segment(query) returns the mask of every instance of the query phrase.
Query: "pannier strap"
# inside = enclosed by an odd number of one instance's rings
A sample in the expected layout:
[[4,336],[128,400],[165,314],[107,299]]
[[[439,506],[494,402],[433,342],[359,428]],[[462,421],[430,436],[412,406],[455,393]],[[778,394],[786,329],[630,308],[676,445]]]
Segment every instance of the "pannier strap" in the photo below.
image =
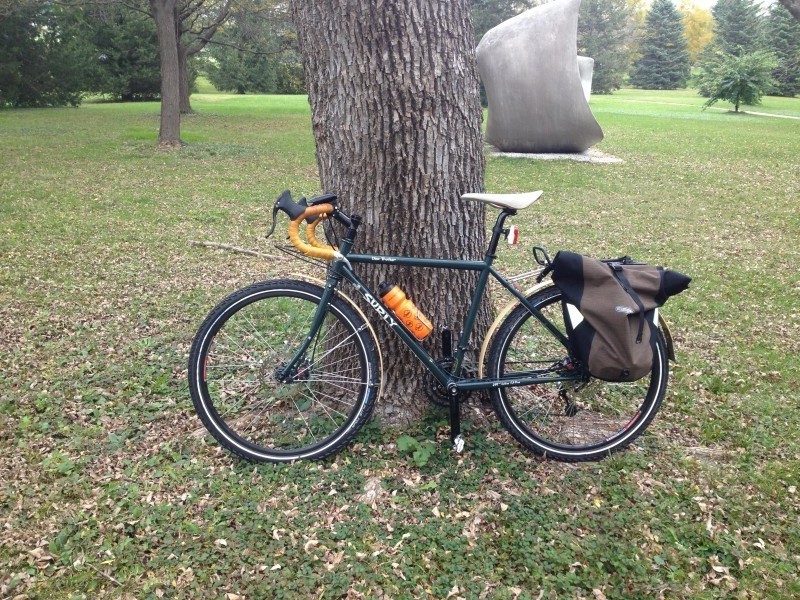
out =
[[623,289],[632,299],[639,309],[639,323],[636,343],[639,344],[642,342],[645,322],[645,308],[637,293],[633,289],[623,271],[622,265],[625,263],[615,262],[610,262],[609,265],[614,275]]

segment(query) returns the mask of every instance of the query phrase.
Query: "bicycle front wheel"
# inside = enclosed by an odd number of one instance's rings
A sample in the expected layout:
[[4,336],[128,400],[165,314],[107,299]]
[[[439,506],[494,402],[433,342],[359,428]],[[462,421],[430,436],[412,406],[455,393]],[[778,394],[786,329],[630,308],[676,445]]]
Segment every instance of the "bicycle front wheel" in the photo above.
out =
[[330,302],[323,322],[287,383],[280,382],[276,374],[288,365],[308,335],[324,289],[303,281],[277,280],[255,284],[231,294],[210,313],[195,336],[189,359],[189,385],[194,406],[204,425],[223,446],[241,457],[255,461],[286,462],[302,459],[318,459],[335,453],[350,441],[371,414],[378,394],[380,381],[376,342],[364,320],[342,298],[334,297]]
[[[633,382],[614,383],[592,378],[582,381],[566,381],[521,387],[498,388],[491,391],[493,407],[505,428],[523,445],[538,454],[564,461],[585,461],[599,459],[627,446],[643,432],[656,415],[666,391],[668,376],[666,344],[659,333],[651,372],[641,379]],[[552,374],[564,373],[563,366],[569,355],[568,349],[523,306],[518,306],[500,327],[489,357],[489,373],[492,378],[514,378],[524,373],[548,371]],[[565,333],[562,293],[554,285],[534,295],[529,301],[552,323]]]

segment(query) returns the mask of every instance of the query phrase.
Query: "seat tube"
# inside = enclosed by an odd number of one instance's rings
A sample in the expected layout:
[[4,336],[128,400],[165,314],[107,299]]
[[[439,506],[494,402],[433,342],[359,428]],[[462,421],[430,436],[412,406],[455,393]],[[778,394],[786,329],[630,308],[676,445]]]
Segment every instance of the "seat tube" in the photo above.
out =
[[478,281],[461,337],[455,353],[452,374],[458,374],[462,366],[465,353],[474,328],[474,324],[482,301],[493,261],[496,257],[496,251],[500,238],[503,233],[503,225],[507,217],[516,214],[516,212],[505,208],[498,216],[493,227],[490,242],[484,260],[484,266],[480,273]]

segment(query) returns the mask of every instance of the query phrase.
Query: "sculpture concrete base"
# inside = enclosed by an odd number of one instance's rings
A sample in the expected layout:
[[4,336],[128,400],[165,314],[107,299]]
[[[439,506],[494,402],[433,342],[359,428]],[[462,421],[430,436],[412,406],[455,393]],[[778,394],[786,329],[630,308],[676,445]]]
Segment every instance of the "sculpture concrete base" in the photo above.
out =
[[601,152],[593,148],[590,148],[582,152],[566,153],[529,153],[490,151],[488,155],[498,157],[528,159],[531,160],[570,160],[578,162],[586,162],[594,164],[624,164],[624,160],[615,156]]
[[518,152],[581,152],[603,139],[603,134],[589,108],[585,91],[586,80],[591,81],[591,66],[582,58],[583,83],[575,50],[577,46],[577,23],[580,0],[558,0],[529,10],[497,26],[485,34],[477,48],[479,70],[486,89],[489,104],[486,140],[501,151]]

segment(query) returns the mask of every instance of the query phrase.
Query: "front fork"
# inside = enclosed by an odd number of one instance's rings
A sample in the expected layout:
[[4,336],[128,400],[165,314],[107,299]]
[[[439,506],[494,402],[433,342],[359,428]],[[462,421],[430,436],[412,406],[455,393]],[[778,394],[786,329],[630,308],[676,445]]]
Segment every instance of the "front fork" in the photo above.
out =
[[291,383],[296,381],[296,375],[303,372],[300,368],[307,352],[323,323],[327,314],[329,304],[333,296],[338,279],[331,272],[323,292],[318,305],[308,333],[300,347],[289,362],[282,367],[277,369],[275,375],[277,380],[282,383]]

